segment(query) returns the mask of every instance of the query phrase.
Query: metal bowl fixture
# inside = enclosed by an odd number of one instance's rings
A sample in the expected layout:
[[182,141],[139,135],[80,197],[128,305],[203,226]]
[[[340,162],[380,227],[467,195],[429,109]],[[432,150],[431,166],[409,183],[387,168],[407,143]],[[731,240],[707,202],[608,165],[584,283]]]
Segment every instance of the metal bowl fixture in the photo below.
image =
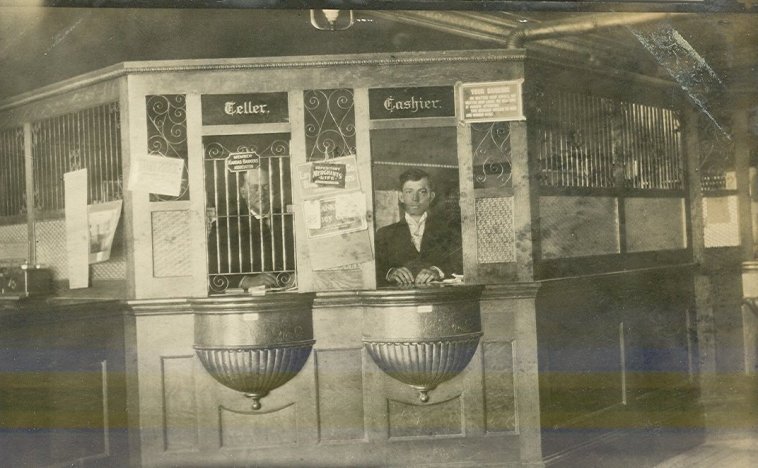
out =
[[429,402],[429,393],[442,383],[451,379],[462,372],[470,361],[482,336],[479,303],[481,288],[457,286],[411,290],[390,290],[364,294],[364,323],[363,342],[366,349],[379,368],[393,378],[408,385],[417,390],[420,402]]
[[238,297],[199,299],[192,303],[195,314],[195,347],[196,353],[207,372],[222,385],[242,393],[252,399],[252,407],[255,411],[261,408],[260,399],[289,381],[302,369],[310,354],[314,343],[311,310],[313,294],[277,294],[263,297]]

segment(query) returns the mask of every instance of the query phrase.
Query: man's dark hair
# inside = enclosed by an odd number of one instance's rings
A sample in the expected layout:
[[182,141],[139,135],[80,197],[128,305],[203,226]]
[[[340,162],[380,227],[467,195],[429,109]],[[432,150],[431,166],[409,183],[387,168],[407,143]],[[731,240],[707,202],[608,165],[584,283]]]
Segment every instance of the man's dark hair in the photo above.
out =
[[432,180],[428,173],[421,169],[416,168],[412,168],[403,172],[399,177],[399,189],[402,190],[404,184],[408,181],[417,181],[421,180],[425,178],[429,181],[430,188],[433,189]]

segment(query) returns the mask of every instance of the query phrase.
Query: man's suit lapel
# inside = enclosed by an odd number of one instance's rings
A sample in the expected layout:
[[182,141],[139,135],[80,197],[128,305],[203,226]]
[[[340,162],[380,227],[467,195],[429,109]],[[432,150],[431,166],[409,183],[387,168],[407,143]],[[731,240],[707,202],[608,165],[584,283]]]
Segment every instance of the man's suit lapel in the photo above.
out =
[[410,234],[410,230],[406,220],[403,217],[397,224],[398,233],[397,231],[397,237],[400,243],[399,246],[402,246],[402,251],[408,251],[409,248],[411,252],[415,253],[417,252],[413,243],[412,238]]
[[434,242],[434,237],[437,232],[437,227],[435,222],[431,216],[427,215],[427,218],[421,243],[420,253],[424,253],[428,251],[433,246]]

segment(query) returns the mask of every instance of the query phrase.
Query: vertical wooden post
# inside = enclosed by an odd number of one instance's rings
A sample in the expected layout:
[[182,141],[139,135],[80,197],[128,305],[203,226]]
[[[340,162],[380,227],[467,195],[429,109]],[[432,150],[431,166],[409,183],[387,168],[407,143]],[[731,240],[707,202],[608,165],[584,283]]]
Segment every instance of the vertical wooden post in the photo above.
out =
[[187,147],[188,155],[187,162],[190,197],[189,212],[192,237],[191,241],[192,269],[192,283],[191,296],[196,297],[205,297],[208,293],[207,237],[205,225],[205,194],[204,159],[202,136],[202,120],[201,97],[199,93],[188,93],[186,97],[187,141]]
[[699,373],[703,402],[712,398],[707,389],[712,388],[708,384],[716,373],[716,355],[715,326],[711,280],[703,268],[705,264],[704,224],[703,209],[703,195],[700,170],[700,156],[697,120],[698,116],[694,109],[686,107],[683,123],[684,147],[687,165],[687,176],[688,198],[690,202],[691,233],[693,257],[696,267],[693,277],[694,283],[694,295],[696,326],[698,339]]
[[122,211],[124,219],[124,237],[126,261],[126,297],[133,300],[136,296],[136,280],[134,226],[134,197],[131,191],[127,190],[129,172],[131,165],[131,127],[130,110],[132,106],[130,102],[129,77],[125,76],[119,79],[119,121],[122,161],[122,188],[123,206]]
[[753,256],[754,244],[751,211],[750,184],[750,149],[748,127],[748,110],[738,108],[732,114],[732,130],[734,141],[735,167],[738,202],[738,214],[740,235],[741,255],[742,260],[751,260]]
[[28,263],[32,264],[36,264],[36,246],[35,223],[34,188],[33,166],[32,153],[32,131],[30,122],[23,123],[24,141],[24,155],[25,177],[26,210],[27,214],[27,223]]

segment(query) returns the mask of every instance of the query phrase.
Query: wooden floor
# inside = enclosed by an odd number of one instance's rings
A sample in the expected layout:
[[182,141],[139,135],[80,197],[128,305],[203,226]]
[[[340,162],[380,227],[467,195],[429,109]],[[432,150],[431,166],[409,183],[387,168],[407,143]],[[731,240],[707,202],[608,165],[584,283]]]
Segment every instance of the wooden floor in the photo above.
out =
[[684,453],[671,458],[657,465],[656,468],[710,468],[714,467],[737,468],[750,468],[758,466],[758,435],[750,436],[735,436],[731,438],[709,441]]

